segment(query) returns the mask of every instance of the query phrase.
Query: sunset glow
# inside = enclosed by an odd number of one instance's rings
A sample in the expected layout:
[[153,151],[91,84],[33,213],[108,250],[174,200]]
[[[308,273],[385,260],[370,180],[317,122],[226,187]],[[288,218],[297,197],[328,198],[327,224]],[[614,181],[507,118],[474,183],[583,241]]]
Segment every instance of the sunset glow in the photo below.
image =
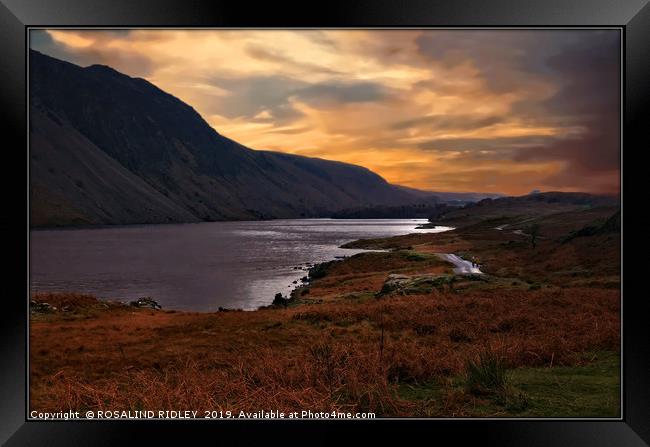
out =
[[132,77],[141,77],[192,106],[216,131],[253,149],[279,151],[352,163],[368,167],[393,183],[433,191],[471,191],[524,194],[534,189],[618,193],[619,177],[620,43],[618,31],[562,30],[325,30],[31,30],[30,48],[79,65],[104,64]]

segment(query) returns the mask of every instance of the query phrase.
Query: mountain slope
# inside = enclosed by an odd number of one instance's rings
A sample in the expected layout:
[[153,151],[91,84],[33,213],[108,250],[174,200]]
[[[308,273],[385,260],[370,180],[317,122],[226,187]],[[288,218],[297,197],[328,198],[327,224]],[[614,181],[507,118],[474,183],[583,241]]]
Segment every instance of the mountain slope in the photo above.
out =
[[132,78],[105,66],[96,65],[84,68],[30,50],[30,188],[32,225],[106,224],[180,222],[215,220],[322,216],[340,209],[372,205],[393,205],[416,202],[416,195],[389,183],[376,174],[363,167],[338,162],[265,151],[254,151],[221,135],[209,126],[193,108],[142,79]]
[[73,128],[32,107],[30,114],[31,128],[30,136],[31,152],[30,168],[31,210],[32,225],[90,224],[95,223],[152,223],[170,221],[196,221],[195,217],[189,212],[173,202],[106,154]]
[[619,198],[615,196],[597,195],[579,192],[544,192],[515,197],[502,197],[494,199],[484,199],[447,212],[443,216],[433,219],[438,223],[459,226],[465,226],[492,219],[520,218],[524,220],[546,215],[566,212],[619,206]]

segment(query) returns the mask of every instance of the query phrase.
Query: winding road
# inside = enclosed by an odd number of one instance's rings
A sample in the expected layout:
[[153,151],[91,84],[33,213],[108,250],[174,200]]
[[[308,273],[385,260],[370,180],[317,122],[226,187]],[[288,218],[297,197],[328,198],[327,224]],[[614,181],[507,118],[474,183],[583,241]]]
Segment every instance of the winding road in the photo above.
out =
[[455,265],[454,273],[459,274],[467,275],[472,274],[483,274],[478,267],[473,267],[471,262],[463,259],[458,256],[454,254],[446,253],[438,253],[437,255],[442,259],[451,263]]

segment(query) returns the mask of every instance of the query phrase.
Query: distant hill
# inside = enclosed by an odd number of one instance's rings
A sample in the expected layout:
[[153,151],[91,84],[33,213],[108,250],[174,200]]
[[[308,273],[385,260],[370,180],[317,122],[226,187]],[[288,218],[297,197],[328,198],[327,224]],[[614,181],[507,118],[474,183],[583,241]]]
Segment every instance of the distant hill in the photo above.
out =
[[502,197],[494,199],[484,199],[477,202],[468,204],[462,207],[452,209],[441,216],[434,217],[436,222],[458,225],[468,225],[489,219],[496,219],[508,217],[533,217],[563,212],[602,207],[615,207],[619,205],[619,198],[614,196],[598,195],[579,192],[536,192],[531,194],[517,197]]
[[266,151],[255,151],[221,135],[208,125],[193,108],[145,80],[124,75],[107,66],[95,65],[84,68],[30,50],[30,209],[32,226],[152,223],[324,216],[346,208],[401,205],[422,202],[420,193],[391,184],[378,175],[363,167],[339,162]]
[[422,199],[434,199],[438,202],[455,203],[467,203],[476,202],[488,198],[496,198],[503,197],[505,194],[495,193],[461,192],[441,192],[420,190],[400,185],[396,185],[397,187]]
[[341,219],[386,219],[384,218],[397,219],[402,218],[409,219],[418,218],[429,219],[435,216],[441,215],[456,208],[445,203],[434,204],[430,203],[419,203],[419,204],[392,206],[375,206],[371,207],[347,209],[332,213],[331,217]]
[[577,205],[593,207],[604,206],[612,206],[617,205],[619,201],[618,197],[609,195],[598,195],[581,192],[559,192],[554,191],[550,192],[534,192],[528,195],[513,197],[503,197],[495,199],[485,199],[476,203],[475,206],[493,206],[500,207],[517,206],[530,203],[540,203],[570,205]]
[[480,193],[456,193],[424,191],[402,186],[395,185],[399,188],[418,198],[415,203],[398,205],[372,205],[342,209],[332,213],[329,217],[340,219],[379,219],[420,218],[433,219],[466,205],[468,205],[486,198],[500,198],[502,194]]

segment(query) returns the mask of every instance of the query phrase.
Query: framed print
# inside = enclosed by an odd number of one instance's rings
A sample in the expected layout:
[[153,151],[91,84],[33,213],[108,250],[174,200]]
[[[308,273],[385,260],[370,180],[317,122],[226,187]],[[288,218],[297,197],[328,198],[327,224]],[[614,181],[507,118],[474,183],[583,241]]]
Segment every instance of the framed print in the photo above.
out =
[[[246,437],[252,433],[338,438],[344,430],[400,439],[407,434],[504,445],[647,445],[650,440],[646,309],[639,235],[624,262],[623,187],[646,146],[649,10],[646,1],[544,2],[356,2],[304,7],[216,2],[1,1],[2,99],[7,140],[6,208],[3,226],[11,259],[4,304],[2,441],[10,445],[114,444],[147,441],[154,435],[182,440],[192,435]],[[628,232],[643,198],[628,199]],[[645,189],[640,185],[626,189],[634,195]]]

